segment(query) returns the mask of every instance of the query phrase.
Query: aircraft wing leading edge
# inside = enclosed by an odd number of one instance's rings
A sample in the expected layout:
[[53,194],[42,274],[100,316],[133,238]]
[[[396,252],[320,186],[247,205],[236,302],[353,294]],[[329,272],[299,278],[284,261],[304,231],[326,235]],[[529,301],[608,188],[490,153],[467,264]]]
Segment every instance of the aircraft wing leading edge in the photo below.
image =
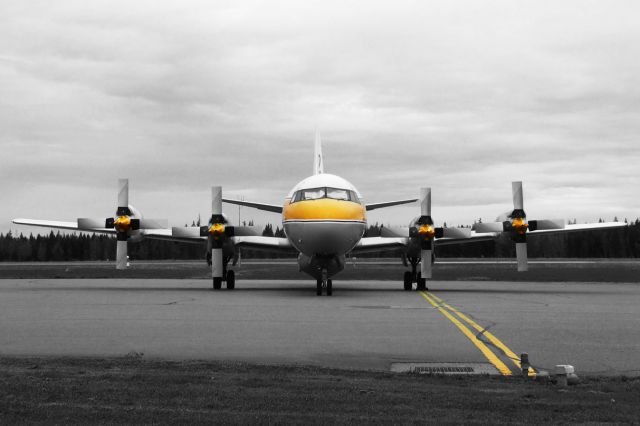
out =
[[281,214],[283,210],[282,206],[270,204],[253,202],[223,198],[222,201],[226,203],[231,204],[255,208],[257,209]]
[[114,234],[115,230],[114,229],[100,228],[99,227],[93,228],[80,228],[77,221],[73,222],[58,221],[46,220],[30,219],[18,218],[11,221],[16,224],[23,225],[43,227],[58,229],[81,231],[96,232]]
[[411,203],[418,201],[417,199],[406,199],[404,200],[400,200],[368,204],[366,206],[366,210],[369,211],[382,208]]

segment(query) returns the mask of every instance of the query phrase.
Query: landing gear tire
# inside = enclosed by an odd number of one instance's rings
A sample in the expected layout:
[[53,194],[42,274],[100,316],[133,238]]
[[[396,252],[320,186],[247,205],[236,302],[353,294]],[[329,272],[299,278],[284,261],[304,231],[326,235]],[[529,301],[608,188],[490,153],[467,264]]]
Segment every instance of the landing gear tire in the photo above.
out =
[[404,289],[405,291],[409,291],[412,289],[413,277],[412,273],[410,271],[406,271],[404,274]]
[[228,270],[226,276],[226,285],[228,290],[233,290],[235,287],[235,274],[233,270]]
[[426,279],[422,278],[420,273],[418,273],[417,278],[417,290],[420,291],[424,291],[428,290],[426,286]]
[[427,291],[428,289],[426,285],[426,279],[420,278],[420,280],[418,283],[418,290],[421,291]]
[[317,296],[321,296],[322,294],[322,289],[323,285],[322,280],[317,280],[317,285],[316,292]]
[[213,288],[214,290],[218,290],[221,289],[222,285],[222,277],[214,277],[213,280]]
[[331,296],[332,294],[332,280],[330,279],[328,279],[326,283],[326,294],[327,296]]

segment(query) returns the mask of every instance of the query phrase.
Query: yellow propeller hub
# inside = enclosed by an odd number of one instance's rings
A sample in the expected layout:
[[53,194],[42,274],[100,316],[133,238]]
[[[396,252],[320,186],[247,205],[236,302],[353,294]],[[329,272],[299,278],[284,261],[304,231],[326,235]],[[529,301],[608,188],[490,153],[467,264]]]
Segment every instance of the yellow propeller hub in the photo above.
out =
[[430,240],[434,238],[436,233],[435,229],[432,225],[424,224],[425,225],[421,225],[417,232],[426,240]]
[[131,225],[131,219],[129,216],[123,215],[118,217],[117,217],[114,222],[114,226],[117,231],[120,232],[126,232],[130,229]]
[[224,224],[220,223],[215,223],[210,226],[208,232],[212,235],[214,239],[217,239],[224,235],[225,231],[225,228]]
[[526,220],[527,219],[521,218],[514,218],[511,223],[512,226],[517,234],[522,235],[523,235],[527,232],[529,225]]

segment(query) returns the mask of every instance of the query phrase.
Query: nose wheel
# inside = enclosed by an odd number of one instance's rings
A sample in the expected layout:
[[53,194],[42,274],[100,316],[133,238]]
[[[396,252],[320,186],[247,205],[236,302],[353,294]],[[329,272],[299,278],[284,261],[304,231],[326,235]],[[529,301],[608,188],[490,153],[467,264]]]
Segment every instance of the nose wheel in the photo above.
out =
[[332,280],[330,279],[326,279],[324,280],[318,279],[316,283],[316,292],[317,296],[321,296],[323,293],[323,291],[326,292],[327,297],[332,295]]

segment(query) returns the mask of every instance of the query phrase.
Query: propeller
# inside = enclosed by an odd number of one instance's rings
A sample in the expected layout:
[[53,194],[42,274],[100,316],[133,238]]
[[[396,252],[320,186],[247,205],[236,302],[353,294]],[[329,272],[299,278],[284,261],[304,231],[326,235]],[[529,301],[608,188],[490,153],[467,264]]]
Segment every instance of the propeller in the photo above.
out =
[[529,227],[523,205],[523,190],[521,181],[512,182],[512,193],[514,209],[509,218],[511,219],[510,226],[511,235],[516,245],[516,249],[517,267],[519,272],[523,272],[528,270],[526,235]]
[[212,199],[211,216],[208,225],[200,228],[200,232],[201,236],[208,236],[207,243],[207,252],[211,251],[211,258],[212,274],[214,282],[214,288],[221,285],[224,267],[223,260],[223,246],[226,236],[234,231],[232,227],[226,228],[227,221],[222,212],[222,186],[212,186]]
[[143,236],[136,231],[143,229],[158,229],[167,227],[167,221],[163,219],[142,219],[140,214],[133,207],[128,204],[129,198],[129,184],[128,179],[118,179],[118,192],[117,207],[115,217],[103,219],[85,218],[77,218],[78,229],[85,230],[115,229],[117,238],[116,253],[116,269],[126,269],[128,256],[128,240],[133,239],[138,242]]
[[431,217],[431,188],[421,188],[420,197],[421,215],[416,223],[418,236],[421,242],[421,277],[424,279],[428,279],[432,278],[432,263],[433,241],[436,236],[436,228],[434,227],[434,223]]
[[139,230],[140,226],[140,219],[134,218],[128,202],[129,200],[129,184],[128,179],[118,179],[118,194],[116,216],[105,220],[105,228],[115,229],[117,238],[116,255],[116,269],[126,269],[128,256],[128,246],[127,242],[131,235],[131,231]]
[[[433,243],[435,239],[463,239],[470,238],[472,231],[468,228],[451,228],[435,227],[434,222],[431,216],[431,188],[425,186],[421,191],[419,200],[421,208],[421,216],[413,220],[408,227],[383,227],[381,230],[381,237],[391,238],[396,237],[409,237],[411,241],[405,255],[411,262],[414,276],[419,257],[421,266],[420,274],[422,279],[432,278]],[[422,283],[418,282],[419,286],[422,287]]]
[[512,194],[514,210],[506,216],[504,221],[489,223],[478,223],[473,226],[473,230],[480,233],[489,232],[508,232],[515,243],[516,247],[517,268],[519,272],[528,271],[527,233],[535,231],[565,229],[565,219],[541,220],[534,220],[528,221],[524,209],[522,181],[516,181],[512,183]]

